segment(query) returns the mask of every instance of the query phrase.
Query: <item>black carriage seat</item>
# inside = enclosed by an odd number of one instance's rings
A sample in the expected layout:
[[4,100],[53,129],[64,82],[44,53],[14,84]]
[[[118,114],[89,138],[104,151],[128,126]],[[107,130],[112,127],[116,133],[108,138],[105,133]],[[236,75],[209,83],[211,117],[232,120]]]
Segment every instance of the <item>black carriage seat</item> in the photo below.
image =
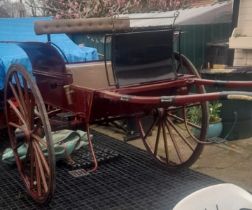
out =
[[35,30],[36,34],[41,34],[70,33],[88,33],[92,34],[99,33],[112,33],[112,60],[113,74],[111,68],[111,64],[107,63],[107,69],[104,62],[98,62],[75,64],[66,64],[66,72],[71,74],[73,77],[73,84],[80,86],[88,87],[96,89],[104,88],[108,88],[111,84],[115,84],[114,78],[119,85],[127,85],[164,80],[169,79],[174,79],[176,76],[174,72],[172,63],[173,47],[173,30],[167,29],[144,30],[132,32],[129,19],[125,18],[120,19],[102,18],[89,18],[91,19],[68,20],[63,20],[41,21],[35,23]]
[[175,69],[173,67],[173,37],[174,31],[171,29],[158,29],[153,30],[123,33],[117,33],[112,35],[112,47],[111,51],[112,59],[112,66],[116,79],[118,86],[124,86],[131,85],[154,82],[158,82],[158,81],[175,79],[176,77]]
[[[43,21],[36,21],[34,27],[35,33],[39,35],[44,34],[51,35],[49,34],[68,33],[66,34],[78,33],[95,34],[117,32],[129,30],[130,26],[130,22],[128,18],[88,18],[86,19],[70,19]],[[91,88],[94,89],[102,89],[110,87],[109,83],[114,84],[114,79],[110,62],[107,63],[107,70],[105,67],[105,63],[102,61],[96,61],[94,62],[86,63],[66,64],[66,72],[71,74],[73,78],[73,84],[78,86]]]

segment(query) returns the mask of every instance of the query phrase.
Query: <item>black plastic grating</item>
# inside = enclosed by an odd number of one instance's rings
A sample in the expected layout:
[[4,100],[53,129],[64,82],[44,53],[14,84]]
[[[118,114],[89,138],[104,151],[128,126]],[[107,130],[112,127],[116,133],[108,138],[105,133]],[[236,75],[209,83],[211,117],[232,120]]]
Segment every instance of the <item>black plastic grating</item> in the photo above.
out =
[[120,158],[107,164],[101,165],[97,171],[87,176],[83,177],[75,178],[69,174],[67,168],[57,167],[57,171],[56,192],[54,198],[48,206],[38,206],[27,196],[20,181],[19,176],[15,168],[8,167],[0,163],[0,209],[39,209],[43,210],[54,209],[67,209],[104,210],[108,209],[117,210],[139,210],[143,209],[154,210],[171,210],[178,201],[190,193],[203,187],[222,182],[188,169],[170,172],[163,166],[156,163],[147,153],[128,144],[97,133],[93,131],[95,144],[116,151],[120,154]]
[[[83,148],[85,149],[80,149],[74,152],[71,156],[71,160],[69,161],[62,161],[57,165],[61,165],[63,167],[67,167],[70,171],[74,170],[78,170],[83,168],[86,169],[91,168],[93,165],[92,161],[92,157],[88,148],[88,147]],[[119,158],[119,153],[111,149],[109,149],[105,146],[100,146],[96,144],[95,143],[94,148],[95,152],[97,161],[99,165],[103,164],[108,163],[115,160]]]

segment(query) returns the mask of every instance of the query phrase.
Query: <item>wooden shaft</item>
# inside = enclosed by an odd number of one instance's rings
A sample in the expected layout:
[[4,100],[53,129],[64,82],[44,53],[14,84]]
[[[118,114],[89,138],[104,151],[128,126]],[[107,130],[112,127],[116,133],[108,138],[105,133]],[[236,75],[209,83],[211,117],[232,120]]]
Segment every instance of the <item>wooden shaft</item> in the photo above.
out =
[[252,81],[228,81],[216,80],[200,79],[196,78],[198,79],[191,79],[192,83],[193,82],[197,85],[201,85],[216,86],[223,87],[234,88],[251,87],[252,87]]

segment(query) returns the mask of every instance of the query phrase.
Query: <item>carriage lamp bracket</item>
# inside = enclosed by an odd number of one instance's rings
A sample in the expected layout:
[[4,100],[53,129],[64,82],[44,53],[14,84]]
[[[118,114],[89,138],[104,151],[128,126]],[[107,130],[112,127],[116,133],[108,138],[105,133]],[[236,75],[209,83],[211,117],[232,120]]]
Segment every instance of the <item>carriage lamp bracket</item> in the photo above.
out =
[[65,85],[64,87],[67,100],[68,104],[71,105],[73,104],[72,97],[72,93],[74,93],[74,90],[72,90],[70,85]]

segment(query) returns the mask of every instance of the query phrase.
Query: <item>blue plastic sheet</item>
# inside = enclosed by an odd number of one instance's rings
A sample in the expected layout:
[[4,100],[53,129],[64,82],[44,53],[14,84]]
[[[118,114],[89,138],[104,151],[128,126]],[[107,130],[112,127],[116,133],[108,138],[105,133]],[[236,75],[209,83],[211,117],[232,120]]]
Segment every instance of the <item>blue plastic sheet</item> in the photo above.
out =
[[0,58],[0,90],[3,89],[3,83],[5,76],[5,74],[3,62]]
[[31,64],[28,57],[24,51],[18,46],[15,44],[10,43],[6,44],[2,43],[1,45],[0,43],[0,57],[1,61],[0,64],[0,89],[3,89],[4,87],[4,82],[5,76],[10,65],[14,63],[17,63],[22,65],[26,67],[27,71],[31,72],[32,70]]
[[[0,41],[30,41],[47,42],[47,35],[36,35],[34,31],[34,22],[41,20],[48,20],[53,19],[50,17],[41,17],[37,18],[0,18]],[[51,37],[51,41],[59,47],[66,57],[68,62],[80,62],[96,60],[98,59],[98,54],[95,48],[84,47],[80,47],[73,42],[67,35],[63,34],[52,34]],[[30,73],[31,71],[31,64],[28,57],[24,51],[19,47],[13,43],[0,43],[0,90],[3,89],[4,83],[4,79],[7,71],[10,65],[14,63],[18,63],[25,66]]]

